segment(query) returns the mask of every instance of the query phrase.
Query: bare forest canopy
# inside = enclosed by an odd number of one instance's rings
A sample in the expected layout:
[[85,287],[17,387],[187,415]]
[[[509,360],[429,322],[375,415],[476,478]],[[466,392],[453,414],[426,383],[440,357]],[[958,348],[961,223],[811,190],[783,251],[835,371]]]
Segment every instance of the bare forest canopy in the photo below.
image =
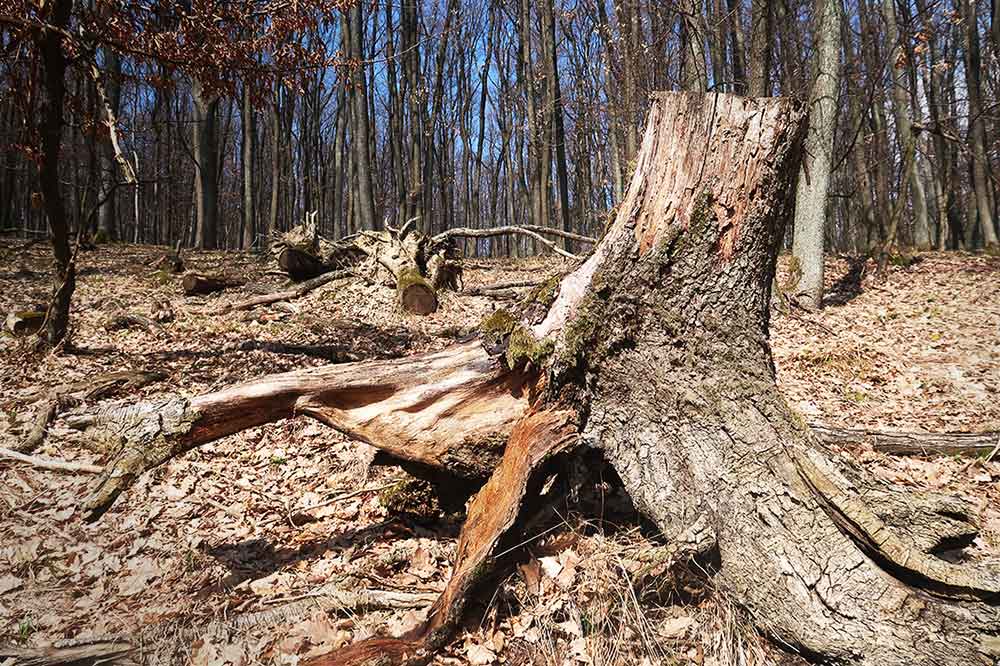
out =
[[[894,208],[902,206],[897,238],[902,244],[972,249],[994,242],[1000,154],[1000,34],[996,3],[989,0],[779,0],[574,1],[438,0],[411,3],[279,2],[111,2],[69,3],[65,114],[58,178],[71,228],[121,240],[227,248],[258,247],[271,232],[286,230],[315,210],[321,234],[331,238],[420,216],[422,231],[518,224],[553,226],[591,236],[599,236],[630,178],[651,90],[687,89],[810,98],[816,71],[814,53],[824,31],[823,6],[832,5],[842,18],[832,37],[841,73],[832,91],[834,113],[825,234],[827,249],[860,252],[878,247],[890,235]],[[45,9],[62,3],[4,0],[0,13],[0,229],[31,237],[46,232],[35,162],[40,159],[36,123],[45,96],[41,63],[32,46],[32,31],[47,20]],[[468,250],[497,255],[532,253],[541,246],[524,236],[482,239]],[[116,161],[102,107],[113,114],[120,154]],[[916,139],[911,166],[904,157],[910,134]]]

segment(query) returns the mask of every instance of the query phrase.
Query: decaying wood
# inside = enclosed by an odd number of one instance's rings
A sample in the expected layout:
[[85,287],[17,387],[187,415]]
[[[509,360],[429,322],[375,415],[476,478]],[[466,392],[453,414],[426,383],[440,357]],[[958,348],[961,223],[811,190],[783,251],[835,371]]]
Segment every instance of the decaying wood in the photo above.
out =
[[122,665],[139,663],[133,656],[135,649],[130,643],[114,638],[95,638],[91,639],[61,641],[49,646],[26,648],[0,647],[0,660],[13,660],[13,666],[97,666],[105,663]]
[[69,427],[88,429],[96,444],[107,452],[108,468],[84,506],[91,520],[100,516],[140,474],[192,448],[241,430],[301,414],[315,418],[358,440],[373,443],[390,455],[469,478],[487,478],[497,463],[510,430],[525,409],[537,377],[507,371],[475,341],[437,352],[404,359],[325,366],[275,375],[195,398],[170,396],[139,403],[105,405],[97,411],[66,418]]
[[48,425],[55,416],[58,406],[58,396],[54,392],[41,402],[35,416],[32,427],[25,438],[14,449],[21,453],[31,453],[41,445],[44,441]]
[[511,225],[484,229],[462,228],[455,228],[449,229],[435,236],[433,240],[437,244],[456,238],[485,238],[503,235],[522,235],[532,238],[554,253],[569,259],[579,259],[580,257],[561,248],[542,234],[546,234],[590,244],[594,244],[596,240],[592,238],[564,231],[559,229],[528,225]]
[[44,308],[35,308],[37,309],[15,311],[9,313],[5,321],[5,327],[6,331],[15,336],[22,336],[31,335],[38,332],[44,324],[46,313]]
[[874,450],[891,455],[928,456],[959,456],[982,457],[989,455],[1000,443],[1000,432],[964,433],[889,432],[835,427],[818,424],[809,424],[813,431],[821,440],[829,444],[854,444],[871,443]]
[[498,467],[470,504],[465,526],[460,537],[453,572],[445,590],[433,605],[425,622],[408,635],[398,639],[375,638],[357,643],[323,657],[307,662],[311,666],[358,666],[383,660],[393,663],[425,663],[450,637],[458,621],[470,590],[488,571],[487,562],[494,553],[501,538],[514,523],[530,484],[546,461],[574,446],[578,440],[574,413],[567,411],[530,413],[515,426]]
[[224,308],[223,312],[247,310],[263,305],[299,298],[324,285],[354,276],[351,271],[342,270],[323,274],[290,288],[259,295],[230,305]]
[[128,312],[118,312],[109,316],[104,323],[104,329],[107,331],[113,331],[130,329],[135,328],[145,330],[151,332],[160,328],[159,324],[155,321],[141,314]]
[[0,660],[13,659],[13,666],[77,666],[106,664],[170,663],[171,656],[189,656],[192,642],[207,636],[220,636],[225,640],[231,640],[232,636],[293,621],[319,611],[330,613],[356,613],[374,610],[425,608],[434,602],[438,595],[427,593],[414,593],[366,588],[356,579],[326,584],[306,594],[287,600],[277,600],[274,606],[255,612],[245,613],[192,626],[169,621],[145,628],[137,635],[117,635],[78,640],[59,641],[47,646],[31,648],[0,647]]
[[28,455],[6,448],[0,447],[0,457],[29,465],[37,468],[60,472],[75,473],[88,473],[97,474],[104,471],[103,467],[89,464],[72,462],[34,455]]
[[178,274],[183,273],[185,268],[181,252],[181,242],[178,240],[174,248],[149,265],[153,268],[169,272],[167,273]]
[[515,225],[486,229],[453,228],[432,237],[421,234],[413,228],[412,219],[397,230],[391,227],[379,232],[363,231],[338,241],[330,241],[318,235],[314,219],[282,235],[272,246],[272,252],[279,266],[294,280],[312,279],[319,275],[368,262],[384,271],[396,287],[399,302],[406,311],[417,314],[428,314],[437,310],[437,291],[442,288],[459,289],[460,266],[454,257],[454,240],[460,238],[483,238],[514,234],[529,236],[554,252],[571,259],[578,259],[577,255],[567,252],[544,236],[549,235],[594,245],[596,239],[560,230],[528,225]]
[[498,293],[510,293],[511,290],[538,286],[543,281],[535,280],[522,280],[516,281],[503,282],[472,288],[465,288],[462,293],[469,296],[490,295],[494,295]]
[[71,401],[75,402],[84,399],[96,399],[108,396],[115,390],[121,388],[140,388],[166,377],[165,373],[157,371],[122,371],[107,373],[82,381],[58,386],[51,390],[40,403],[31,429],[25,438],[15,446],[14,450],[20,453],[31,453],[41,445],[44,441],[48,425],[55,417],[62,402]]
[[202,274],[194,272],[186,272],[182,279],[182,287],[184,294],[188,296],[197,295],[205,295],[231,288],[236,288],[244,286],[247,281],[229,276],[217,276]]
[[[519,506],[543,460],[577,445],[597,449],[614,468],[637,508],[651,519],[669,544],[694,532],[713,553],[715,586],[743,606],[762,629],[782,644],[828,662],[866,666],[992,666],[1000,654],[997,572],[986,566],[963,566],[936,558],[934,533],[949,533],[967,541],[976,528],[972,517],[950,522],[941,502],[913,498],[837,461],[779,394],[768,339],[770,290],[799,165],[805,127],[803,105],[781,98],[748,99],[722,94],[660,94],[653,97],[631,185],[610,228],[587,260],[562,279],[549,297],[522,313],[498,312],[482,324],[483,340],[408,359],[320,368],[278,375],[196,398],[171,397],[131,406],[116,405],[88,418],[94,434],[108,449],[108,466],[86,505],[96,516],[143,471],[206,441],[292,414],[307,414],[394,456],[465,476],[490,478],[471,505],[452,579],[422,627],[406,637],[367,640],[317,661],[322,664],[426,663],[449,633],[474,582],[480,580],[499,539],[514,525]],[[925,525],[917,537],[899,527],[918,514]]]

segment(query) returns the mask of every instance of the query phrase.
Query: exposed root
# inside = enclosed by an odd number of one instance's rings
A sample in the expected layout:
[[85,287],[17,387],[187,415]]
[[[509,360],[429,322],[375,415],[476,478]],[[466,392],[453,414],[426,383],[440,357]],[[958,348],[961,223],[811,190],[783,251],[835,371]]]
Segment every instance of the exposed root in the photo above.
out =
[[968,565],[958,566],[927,554],[907,544],[862,500],[846,492],[810,458],[808,452],[793,456],[798,471],[809,487],[813,490],[832,519],[861,547],[872,555],[903,571],[913,574],[962,597],[1000,594],[1000,572],[982,568],[977,569]]
[[453,574],[444,591],[431,609],[426,622],[408,635],[397,639],[376,638],[354,644],[330,654],[307,662],[309,666],[360,666],[377,658],[381,664],[424,664],[433,656],[433,652],[449,639],[460,616],[470,590],[489,571],[491,558],[501,538],[513,524],[536,471],[550,458],[571,448],[578,440],[574,413],[565,411],[543,411],[525,416],[514,428],[500,465],[471,503],[459,542]]

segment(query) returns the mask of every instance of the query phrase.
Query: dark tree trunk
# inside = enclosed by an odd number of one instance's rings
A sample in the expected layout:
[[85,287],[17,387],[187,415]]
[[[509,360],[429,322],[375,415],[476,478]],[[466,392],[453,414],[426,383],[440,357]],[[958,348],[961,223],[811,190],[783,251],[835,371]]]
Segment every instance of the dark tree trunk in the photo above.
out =
[[249,251],[253,246],[256,235],[255,190],[253,162],[255,152],[256,132],[256,125],[254,117],[254,111],[248,86],[244,85],[241,103],[242,138],[241,147],[241,158],[243,197],[242,221],[243,225],[242,244],[242,249]]
[[[62,144],[62,132],[64,121],[65,75],[67,63],[62,47],[62,35],[56,30],[42,30],[38,43],[44,74],[44,91],[39,112],[39,133],[41,141],[41,158],[38,163],[38,177],[44,211],[48,221],[54,253],[55,275],[54,291],[46,319],[45,335],[47,343],[54,346],[63,340],[68,330],[71,300],[75,285],[75,268],[69,241],[69,232],[64,202],[60,190],[59,170]],[[58,0],[50,5],[49,23],[60,31],[67,28],[73,4],[72,0]]]
[[481,581],[502,537],[514,527],[522,499],[534,491],[547,460],[582,446],[598,449],[617,471],[634,501],[678,549],[714,555],[716,585],[745,607],[758,625],[782,643],[831,662],[869,666],[991,665],[1000,652],[999,573],[974,566],[957,566],[929,554],[948,530],[970,525],[962,503],[895,492],[829,455],[778,392],[768,338],[769,299],[778,250],[788,217],[805,134],[805,108],[786,99],[751,100],[727,95],[659,94],[653,98],[632,182],[614,223],[589,259],[561,281],[550,307],[492,316],[482,324],[483,341],[409,359],[340,365],[278,375],[189,400],[179,397],[108,410],[85,420],[109,448],[111,460],[87,506],[99,513],[144,470],[214,438],[294,414],[307,414],[396,456],[469,477],[491,476],[469,506],[452,576],[424,625],[401,639],[371,639],[316,660],[311,664],[427,663],[454,630],[468,592]]
[[[552,130],[556,161],[556,171],[560,208],[560,218],[562,229],[567,232],[573,231],[569,198],[568,174],[565,141],[564,115],[557,57],[553,0],[547,0],[542,5],[546,67],[546,73],[552,117]],[[567,251],[572,251],[572,241],[566,237],[564,246]]]
[[356,196],[360,229],[373,230],[377,228],[374,200],[370,147],[371,136],[368,111],[367,75],[365,71],[364,33],[363,3],[356,3],[349,8],[347,20],[341,22],[348,55],[356,60],[357,66],[352,69],[350,99],[352,104],[351,108],[353,157],[355,161],[357,182]]
[[197,79],[192,79],[192,94],[194,113],[192,125],[194,151],[196,167],[196,225],[195,244],[202,249],[213,249],[217,246],[218,230],[218,173],[219,165],[218,152],[218,114],[219,98],[214,95],[206,95],[201,84]]
[[749,67],[750,71],[749,94],[755,97],[763,97],[771,94],[771,76],[774,30],[774,11],[771,0],[751,0],[751,25]]

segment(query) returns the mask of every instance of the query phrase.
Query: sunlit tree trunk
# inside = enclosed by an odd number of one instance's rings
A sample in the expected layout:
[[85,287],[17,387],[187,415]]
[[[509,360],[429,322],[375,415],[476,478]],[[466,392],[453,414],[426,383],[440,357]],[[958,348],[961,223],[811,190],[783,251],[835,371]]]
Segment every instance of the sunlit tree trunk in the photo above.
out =
[[798,270],[798,283],[793,291],[807,307],[820,308],[823,295],[824,257],[824,234],[834,135],[836,124],[836,110],[839,86],[841,18],[840,0],[817,0],[815,35],[817,46],[814,56],[814,81],[810,98],[809,125],[802,171],[798,180],[794,229],[793,252]]

